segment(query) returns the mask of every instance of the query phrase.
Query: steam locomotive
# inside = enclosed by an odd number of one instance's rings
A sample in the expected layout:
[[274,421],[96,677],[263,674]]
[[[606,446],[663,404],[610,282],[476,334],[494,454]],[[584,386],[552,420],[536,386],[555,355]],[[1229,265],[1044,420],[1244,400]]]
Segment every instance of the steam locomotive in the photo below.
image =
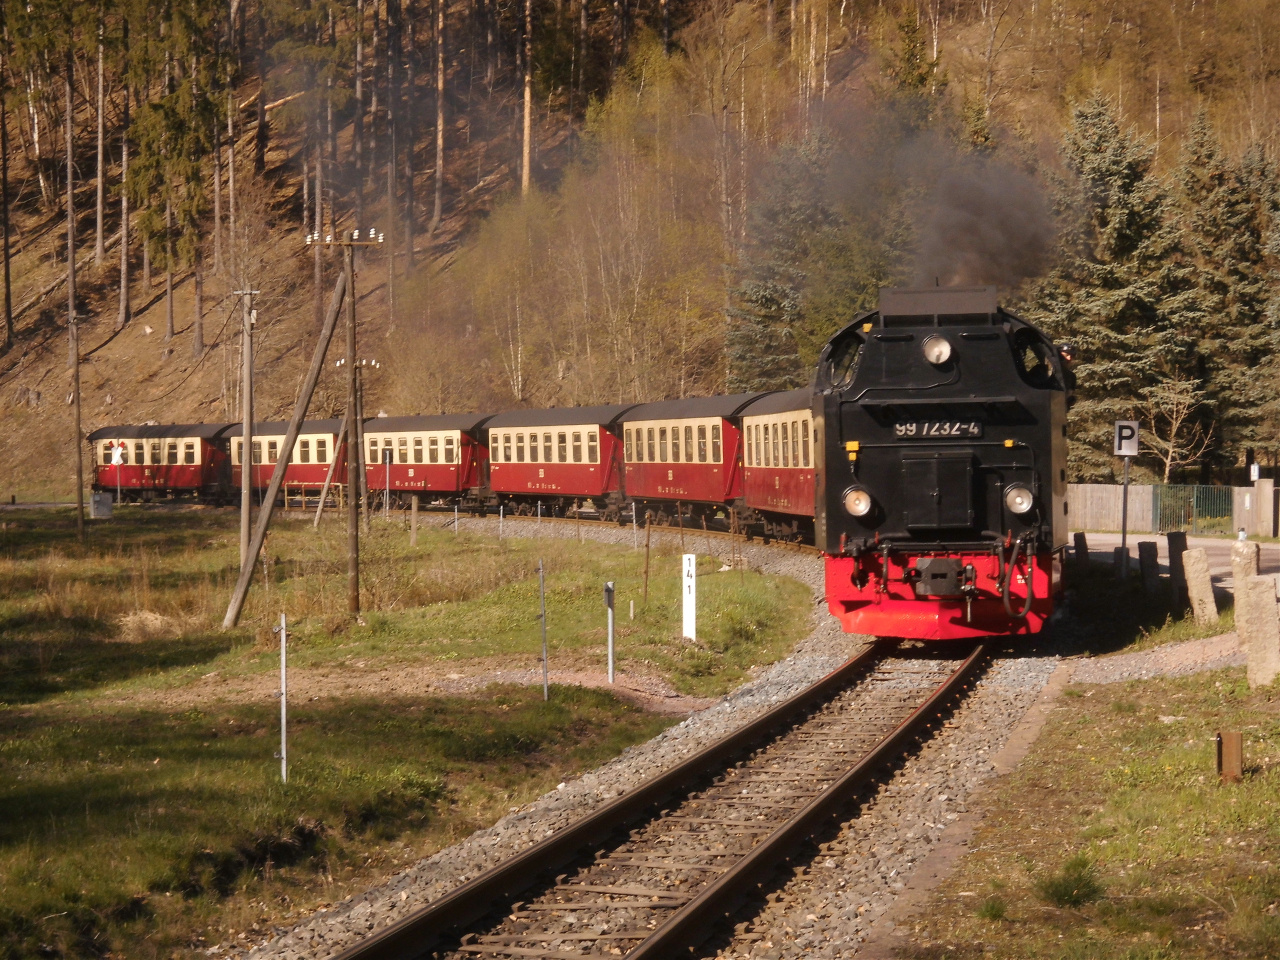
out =
[[997,305],[995,288],[882,290],[877,310],[861,314],[829,341],[821,354],[815,380],[814,415],[821,441],[817,451],[816,542],[825,555],[827,604],[846,632],[927,640],[1038,633],[1051,613],[1062,584],[1062,557],[1068,530],[1066,491],[1066,417],[1073,389],[1069,348],[1058,349],[1042,331]]

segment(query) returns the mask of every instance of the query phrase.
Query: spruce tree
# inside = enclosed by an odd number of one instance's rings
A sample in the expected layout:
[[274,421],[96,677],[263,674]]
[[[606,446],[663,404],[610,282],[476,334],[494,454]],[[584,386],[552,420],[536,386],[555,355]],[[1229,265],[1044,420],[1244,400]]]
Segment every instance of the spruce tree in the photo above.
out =
[[1276,392],[1275,384],[1256,375],[1258,365],[1277,348],[1275,332],[1265,316],[1270,284],[1266,275],[1259,201],[1242,170],[1224,154],[1203,111],[1196,118],[1185,141],[1177,180],[1187,249],[1194,261],[1196,287],[1207,317],[1198,348],[1204,360],[1208,396],[1216,409],[1219,427],[1214,459],[1229,465],[1239,461],[1245,448],[1262,439],[1256,411]]
[[1062,254],[1058,268],[1033,291],[1031,313],[1055,338],[1074,341],[1079,349],[1077,402],[1071,413],[1071,469],[1075,478],[1094,481],[1112,479],[1111,437],[1113,420],[1129,419],[1158,386],[1171,381],[1200,382],[1195,343],[1205,317],[1171,214],[1170,199],[1151,170],[1152,150],[1147,143],[1119,126],[1110,102],[1099,94],[1075,109],[1061,149],[1068,172],[1057,206],[1063,219]]
[[792,287],[765,280],[750,282],[739,291],[738,306],[729,310],[729,327],[726,339],[726,353],[729,367],[727,386],[731,392],[783,390],[798,387],[807,380],[798,352],[793,330],[799,315],[799,297]]

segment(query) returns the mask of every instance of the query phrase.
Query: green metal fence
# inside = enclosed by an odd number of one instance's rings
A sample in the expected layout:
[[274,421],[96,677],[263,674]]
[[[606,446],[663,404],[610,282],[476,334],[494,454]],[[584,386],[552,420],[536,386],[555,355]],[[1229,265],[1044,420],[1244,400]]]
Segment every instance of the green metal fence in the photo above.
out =
[[1155,485],[1152,489],[1153,528],[1155,532],[1182,531],[1195,534],[1232,534],[1233,488],[1224,486],[1190,485]]

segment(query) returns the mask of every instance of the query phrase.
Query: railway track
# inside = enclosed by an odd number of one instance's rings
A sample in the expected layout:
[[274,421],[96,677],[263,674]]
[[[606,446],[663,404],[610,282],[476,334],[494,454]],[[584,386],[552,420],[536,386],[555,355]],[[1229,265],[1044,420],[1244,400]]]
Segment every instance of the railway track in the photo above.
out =
[[894,761],[907,754],[922,731],[951,710],[986,663],[985,647],[903,654],[890,643],[878,643],[805,690],[680,764],[344,951],[338,960],[406,960],[419,957],[464,958],[668,957],[696,945],[723,925],[724,918],[805,840],[832,823],[852,798],[866,789]]

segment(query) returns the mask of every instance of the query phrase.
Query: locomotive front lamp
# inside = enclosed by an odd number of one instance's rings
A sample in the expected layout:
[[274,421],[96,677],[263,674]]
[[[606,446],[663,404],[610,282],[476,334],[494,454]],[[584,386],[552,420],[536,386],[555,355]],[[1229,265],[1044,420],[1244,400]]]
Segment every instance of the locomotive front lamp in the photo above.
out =
[[852,488],[845,492],[843,499],[843,505],[849,514],[856,517],[866,516],[870,512],[872,505],[872,498],[866,490],[858,488]]
[[1012,485],[1006,489],[1004,498],[1006,506],[1013,514],[1020,515],[1026,514],[1032,508],[1034,500],[1033,494],[1027,487],[1020,485]]
[[929,335],[923,342],[923,350],[924,356],[928,362],[936,366],[944,364],[951,358],[952,346],[946,338],[935,335]]

